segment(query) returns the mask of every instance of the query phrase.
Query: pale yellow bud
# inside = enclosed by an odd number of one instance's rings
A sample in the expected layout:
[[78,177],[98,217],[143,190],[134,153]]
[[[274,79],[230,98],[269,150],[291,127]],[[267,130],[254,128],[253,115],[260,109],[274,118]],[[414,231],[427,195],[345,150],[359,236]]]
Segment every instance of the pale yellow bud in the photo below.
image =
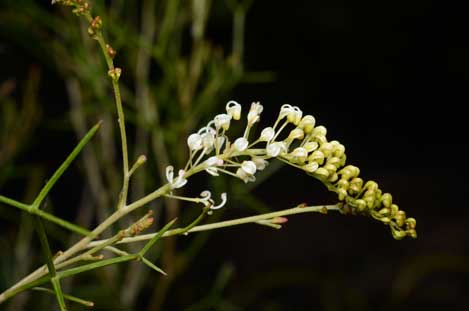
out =
[[302,128],[305,133],[308,134],[312,132],[314,128],[315,124],[315,118],[311,115],[305,115],[301,120],[299,124],[299,127]]

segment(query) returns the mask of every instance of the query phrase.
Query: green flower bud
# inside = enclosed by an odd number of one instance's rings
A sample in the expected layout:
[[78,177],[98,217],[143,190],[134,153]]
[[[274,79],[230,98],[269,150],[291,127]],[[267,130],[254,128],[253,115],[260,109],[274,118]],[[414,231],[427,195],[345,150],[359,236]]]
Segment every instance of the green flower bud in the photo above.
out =
[[407,235],[405,231],[398,230],[391,226],[392,233],[393,237],[397,240],[401,240],[402,239]]
[[323,143],[319,149],[319,150],[323,152],[323,153],[326,158],[329,157],[332,153],[333,149],[333,145],[329,143]]
[[415,229],[416,227],[416,220],[413,218],[407,218],[406,221],[407,228],[411,229]]
[[329,172],[324,168],[321,167],[317,169],[314,173],[315,177],[316,176],[320,179],[327,179],[329,176]]
[[310,153],[311,152],[315,151],[319,146],[320,145],[316,142],[308,142],[306,143],[305,143],[303,147]]
[[332,183],[336,182],[339,178],[338,174],[336,173],[332,173],[328,179],[328,181]]
[[316,162],[320,165],[322,165],[324,163],[324,159],[325,157],[322,151],[318,150],[315,151],[309,155],[308,160],[308,162]]
[[345,189],[339,188],[337,191],[339,201],[343,201],[347,196],[347,191]]
[[288,137],[288,141],[289,140],[299,139],[300,140],[304,138],[304,134],[303,130],[299,128],[295,128],[295,129],[291,131]]
[[337,168],[340,167],[341,160],[339,159],[341,158],[335,157],[330,157],[329,159],[328,157],[327,164],[329,164],[333,165]]
[[408,230],[407,229],[407,234],[413,238],[415,238],[413,239],[417,238],[417,234],[416,230],[412,229]]
[[302,167],[305,171],[309,173],[313,173],[319,168],[319,164],[316,162],[310,162],[307,164],[302,166]]
[[400,227],[401,227],[405,224],[406,216],[405,212],[403,211],[398,211],[396,217],[395,215],[396,224]]
[[391,220],[390,218],[386,217],[381,217],[383,218],[378,219],[385,224],[389,224]]
[[356,194],[360,192],[362,188],[363,184],[363,179],[356,177],[357,178],[353,178],[350,182],[349,192],[351,192],[351,194]]
[[324,138],[327,134],[327,129],[323,126],[319,126],[315,128],[314,128],[311,133],[313,137],[324,136]]
[[342,180],[342,179],[337,182],[337,186],[338,188],[347,190],[348,189],[350,184],[347,180]]
[[363,212],[366,208],[367,203],[362,199],[357,199],[356,201],[355,199],[355,204],[357,208],[358,211]]
[[324,164],[324,168],[330,173],[328,174],[333,174],[335,173],[337,169],[336,166],[335,166],[331,164],[326,164],[325,166]]
[[315,124],[315,118],[311,115],[305,115],[301,120],[298,126],[307,134],[311,133],[313,131]]
[[388,193],[384,193],[381,197],[380,200],[383,205],[383,206],[387,207],[391,207],[392,203],[392,195]]

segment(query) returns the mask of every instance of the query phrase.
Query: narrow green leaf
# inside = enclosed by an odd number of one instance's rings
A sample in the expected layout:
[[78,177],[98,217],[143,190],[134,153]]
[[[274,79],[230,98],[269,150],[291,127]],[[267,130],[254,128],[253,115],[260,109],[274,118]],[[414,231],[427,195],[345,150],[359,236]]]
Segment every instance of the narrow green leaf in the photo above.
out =
[[169,230],[172,225],[176,222],[177,218],[175,218],[167,224],[141,249],[138,254],[142,257],[143,257],[148,250],[162,237],[165,232]]
[[130,255],[129,255],[118,257],[107,259],[76,267],[62,271],[58,272],[57,275],[59,278],[63,278],[67,277],[88,271],[107,266],[128,261],[134,260],[139,256],[132,254]]
[[86,134],[62,164],[55,172],[42,189],[32,204],[32,209],[38,209],[40,205],[52,188],[57,181],[62,175],[85,146],[95,134],[101,125],[102,121],[100,121]]
[[34,225],[37,231],[39,236],[40,242],[46,261],[50,277],[51,275],[51,282],[53,286],[61,311],[66,311],[66,307],[65,302],[59,280],[56,276],[56,270],[53,261],[52,255],[45,230],[41,219],[37,216],[33,216],[34,218]]
[[[71,295],[65,294],[62,296],[67,300],[83,305],[88,307],[92,307],[94,306],[94,302],[85,300]],[[55,295],[55,292],[52,290],[48,288],[40,287],[35,287],[31,289],[33,290],[43,292],[50,294]]]
[[142,262],[154,270],[166,276],[168,274],[160,268],[155,265],[150,261],[144,257],[141,257]]
[[64,297],[60,284],[60,280],[55,277],[54,276],[51,280],[56,296],[60,307],[61,311],[65,311],[67,310]]
[[73,232],[86,236],[91,232],[84,228],[72,223],[57,217],[42,210],[38,209],[33,209],[32,206],[1,195],[0,196],[0,202],[20,209],[28,213],[37,215],[41,218],[56,224]]

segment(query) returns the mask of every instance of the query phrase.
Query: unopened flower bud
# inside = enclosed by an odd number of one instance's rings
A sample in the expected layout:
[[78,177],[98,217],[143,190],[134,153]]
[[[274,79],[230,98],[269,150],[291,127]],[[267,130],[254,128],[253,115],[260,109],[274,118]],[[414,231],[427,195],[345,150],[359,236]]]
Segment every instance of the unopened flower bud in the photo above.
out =
[[248,142],[246,138],[242,137],[238,138],[237,138],[233,144],[233,147],[235,151],[241,152],[247,149],[249,143]]
[[321,150],[326,158],[330,156],[332,154],[333,148],[332,144],[328,143],[323,143],[319,149],[320,150]]
[[327,160],[327,164],[329,164],[334,165],[336,168],[340,167],[341,161],[341,159],[337,157],[331,157]]
[[110,58],[112,59],[116,56],[117,52],[108,44],[106,44],[106,51]]
[[407,218],[405,222],[406,222],[408,228],[413,229],[415,229],[416,225],[416,220],[413,218]]
[[305,171],[309,173],[313,173],[319,168],[319,164],[316,162],[310,162],[307,164],[302,166],[302,167]]
[[338,197],[339,201],[343,201],[347,196],[347,191],[345,189],[341,189],[341,188],[337,190]]
[[308,155],[308,154],[305,148],[301,147],[298,147],[294,149],[290,154],[293,158],[294,161],[300,163],[304,163]]
[[298,126],[307,134],[311,133],[313,131],[315,124],[315,118],[311,115],[305,115],[301,120]]
[[303,146],[308,152],[309,153],[315,151],[319,146],[319,144],[318,143],[314,141],[315,142],[308,142]]
[[327,129],[323,126],[318,126],[313,129],[311,133],[313,137],[320,136],[326,136],[327,134]]
[[366,203],[363,199],[357,199],[356,201],[355,199],[355,204],[357,208],[358,211],[363,212],[366,208],[367,204]]
[[318,150],[317,150],[310,154],[307,161],[312,162],[312,161],[316,162],[320,165],[322,165],[324,163],[324,159],[325,157],[322,151]]
[[108,71],[108,75],[110,76],[112,80],[117,82],[119,79],[121,75],[122,71],[122,69],[118,67],[116,67]]
[[253,102],[251,105],[250,110],[247,116],[248,126],[252,126],[255,123],[259,121],[261,112],[263,111],[263,106],[258,102]]
[[230,116],[227,114],[220,114],[216,116],[215,116],[214,120],[215,124],[215,126],[217,130],[221,128],[226,131],[227,130],[229,129],[230,125],[231,116]]
[[[351,180],[350,183],[349,192],[350,190],[352,195],[356,194],[361,191],[363,184],[363,179],[356,177]],[[347,179],[342,179],[345,180]]]
[[318,177],[320,179],[327,179],[329,176],[330,175],[328,171],[324,168],[321,167],[317,169],[314,173],[314,175]]
[[191,151],[195,151],[201,149],[202,147],[202,138],[200,134],[194,134],[196,133],[192,134],[187,138],[187,144],[189,148]]
[[391,208],[392,202],[392,198],[391,194],[387,193],[384,193],[381,197],[380,199],[383,205],[384,206],[389,208],[390,206]]
[[275,132],[273,128],[271,127],[267,127],[262,130],[259,140],[268,142],[274,138]]
[[300,140],[304,138],[304,134],[303,130],[299,128],[295,128],[295,129],[291,131],[288,137],[289,140],[293,140],[296,139]]
[[276,157],[285,152],[286,152],[286,147],[284,143],[280,142],[273,142],[275,143],[269,144],[266,148],[266,152],[269,157]]

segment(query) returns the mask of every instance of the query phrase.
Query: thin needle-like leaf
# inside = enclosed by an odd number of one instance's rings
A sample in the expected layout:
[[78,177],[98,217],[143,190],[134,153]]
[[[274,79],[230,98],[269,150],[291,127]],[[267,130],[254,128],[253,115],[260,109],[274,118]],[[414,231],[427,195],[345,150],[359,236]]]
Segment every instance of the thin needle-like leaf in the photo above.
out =
[[[62,296],[67,300],[83,305],[88,307],[92,307],[94,306],[94,302],[82,299],[71,295],[65,294]],[[31,289],[33,290],[48,293],[54,295],[55,295],[55,292],[52,290],[48,288],[40,287],[36,287]]]
[[174,219],[167,224],[141,249],[138,254],[139,254],[139,256],[143,257],[148,250],[162,237],[165,232],[169,230],[172,225],[174,224],[177,219]]
[[40,205],[57,181],[63,174],[77,156],[85,146],[95,134],[101,125],[102,121],[100,121],[91,129],[88,132],[81,140],[78,144],[62,164],[55,172],[42,189],[32,204],[32,209],[38,209]]

